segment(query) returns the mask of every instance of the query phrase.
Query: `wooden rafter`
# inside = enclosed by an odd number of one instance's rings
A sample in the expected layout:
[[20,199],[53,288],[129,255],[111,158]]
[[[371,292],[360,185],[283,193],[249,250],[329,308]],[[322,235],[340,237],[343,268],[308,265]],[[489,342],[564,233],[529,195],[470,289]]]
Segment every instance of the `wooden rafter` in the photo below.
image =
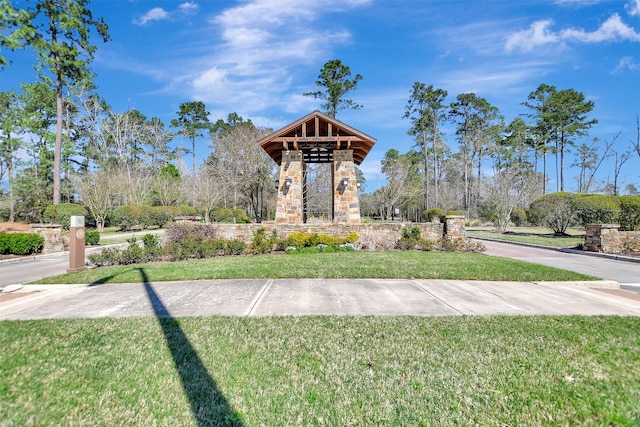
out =
[[333,162],[333,150],[353,149],[354,162],[360,165],[375,143],[376,139],[318,111],[315,111],[284,127],[259,141],[260,145],[277,164],[282,163],[282,150],[302,150],[305,162],[310,163]]

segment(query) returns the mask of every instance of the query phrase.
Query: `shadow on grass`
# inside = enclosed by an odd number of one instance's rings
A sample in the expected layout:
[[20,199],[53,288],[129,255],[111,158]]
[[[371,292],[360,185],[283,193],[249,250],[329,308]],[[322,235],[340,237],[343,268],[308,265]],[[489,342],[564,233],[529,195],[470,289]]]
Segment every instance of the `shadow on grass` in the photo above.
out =
[[201,360],[185,334],[181,328],[178,320],[173,318],[168,310],[149,282],[146,273],[143,268],[137,268],[142,278],[149,299],[152,305],[156,317],[163,331],[169,349],[172,355],[176,370],[179,375],[185,394],[189,401],[194,418],[199,426],[243,426],[238,414],[230,405],[223,394],[217,387],[216,383]]
[[96,280],[89,284],[89,287],[101,285],[107,283],[112,279],[118,276],[133,270],[134,269],[129,269],[120,272],[116,274],[112,274],[101,278],[97,280]]

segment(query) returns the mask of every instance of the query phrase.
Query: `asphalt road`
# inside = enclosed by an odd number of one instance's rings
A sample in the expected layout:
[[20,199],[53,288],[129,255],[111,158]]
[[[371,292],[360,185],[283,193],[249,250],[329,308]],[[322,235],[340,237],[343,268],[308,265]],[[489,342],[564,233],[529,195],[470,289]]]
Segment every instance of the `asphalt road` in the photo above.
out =
[[487,255],[511,258],[586,274],[603,279],[616,281],[620,283],[622,288],[635,291],[640,291],[640,262],[634,262],[610,258],[588,253],[567,250],[563,251],[553,250],[492,241],[481,241],[485,246]]

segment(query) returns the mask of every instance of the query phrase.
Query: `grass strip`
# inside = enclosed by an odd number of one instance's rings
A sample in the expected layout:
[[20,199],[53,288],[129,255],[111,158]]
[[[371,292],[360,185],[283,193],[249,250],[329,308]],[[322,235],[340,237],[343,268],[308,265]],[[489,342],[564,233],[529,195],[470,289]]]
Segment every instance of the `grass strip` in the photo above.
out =
[[[150,282],[189,280],[259,278],[375,278],[473,280],[516,281],[559,281],[592,280],[596,278],[586,275],[517,260],[468,253],[424,252],[348,252],[288,255],[284,254],[231,257],[223,257],[167,263],[152,263],[143,265]],[[141,281],[138,268],[130,266],[113,266],[60,275],[43,279],[35,283],[61,284],[124,283]]]
[[494,231],[484,230],[467,230],[468,237],[476,237],[507,241],[526,243],[558,248],[574,248],[585,242],[583,236],[554,236],[553,233],[544,233],[521,231],[510,231],[506,233],[499,233]]
[[5,425],[293,425],[542,425],[638,425],[640,421],[640,318],[615,317],[495,317],[350,317],[196,318],[166,319],[146,318],[0,322],[0,424]]

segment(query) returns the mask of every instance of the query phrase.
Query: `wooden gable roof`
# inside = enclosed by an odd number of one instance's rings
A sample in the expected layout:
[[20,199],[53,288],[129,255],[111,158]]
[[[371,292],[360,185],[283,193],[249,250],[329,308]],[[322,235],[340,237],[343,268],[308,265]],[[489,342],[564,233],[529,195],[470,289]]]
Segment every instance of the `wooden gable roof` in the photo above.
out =
[[331,117],[316,110],[262,139],[258,143],[279,166],[282,160],[282,150],[301,150],[305,163],[324,163],[333,161],[333,150],[353,149],[354,163],[360,165],[377,140]]

